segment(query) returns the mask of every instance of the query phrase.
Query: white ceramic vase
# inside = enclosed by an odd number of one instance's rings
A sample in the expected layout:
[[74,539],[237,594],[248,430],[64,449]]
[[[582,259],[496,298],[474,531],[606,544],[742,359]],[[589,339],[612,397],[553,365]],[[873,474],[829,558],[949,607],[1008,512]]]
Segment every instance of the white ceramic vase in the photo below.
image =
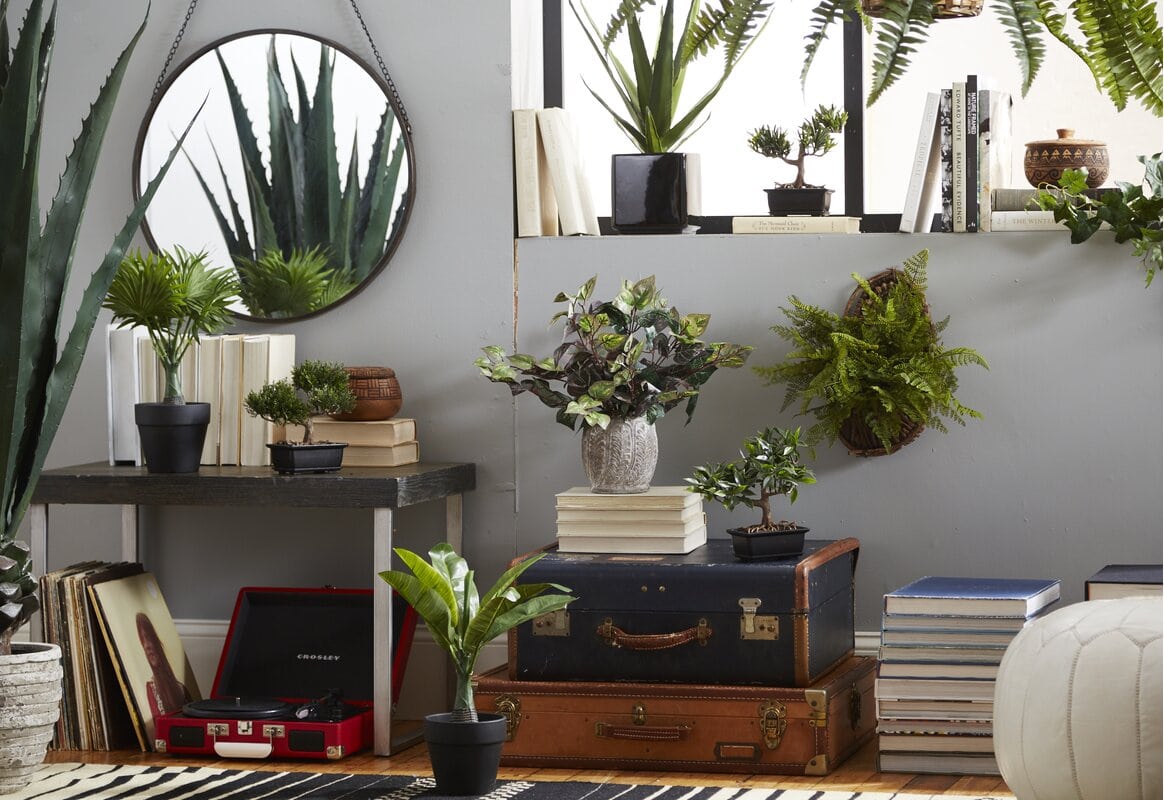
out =
[[649,489],[658,461],[658,442],[655,426],[642,417],[612,419],[606,429],[595,426],[586,427],[582,436],[582,460],[593,492],[611,494],[643,493]]

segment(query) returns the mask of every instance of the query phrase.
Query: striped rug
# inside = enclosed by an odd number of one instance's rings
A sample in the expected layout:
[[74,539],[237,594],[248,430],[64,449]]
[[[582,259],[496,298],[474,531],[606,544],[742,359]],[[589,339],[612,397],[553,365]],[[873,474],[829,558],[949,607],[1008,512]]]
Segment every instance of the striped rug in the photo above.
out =
[[[138,800],[437,800],[432,779],[401,776],[262,771],[193,767],[90,765],[68,763],[43,765],[30,785],[20,792],[3,796],[8,800],[110,800],[117,797]],[[809,789],[759,789],[569,782],[535,782],[502,780],[483,800],[931,800],[958,800],[957,796],[920,794],[837,791],[816,791]],[[972,795],[961,800],[1006,800],[1002,798]]]

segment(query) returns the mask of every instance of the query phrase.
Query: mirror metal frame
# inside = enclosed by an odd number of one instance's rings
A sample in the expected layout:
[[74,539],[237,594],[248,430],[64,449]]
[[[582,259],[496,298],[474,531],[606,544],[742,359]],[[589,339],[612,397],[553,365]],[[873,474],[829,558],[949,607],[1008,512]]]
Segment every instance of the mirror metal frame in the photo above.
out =
[[[135,145],[132,166],[132,188],[135,201],[141,197],[141,164],[146,136],[158,107],[166,92],[188,67],[223,44],[251,36],[274,35],[289,35],[311,39],[344,55],[365,71],[382,91],[399,124],[400,134],[404,140],[408,179],[403,196],[405,201],[404,215],[394,237],[386,242],[385,253],[363,281],[342,297],[329,305],[311,312],[291,317],[259,317],[233,311],[233,317],[237,320],[264,323],[282,323],[313,318],[332,310],[359,294],[383,271],[394,254],[407,229],[416,198],[415,155],[409,120],[396,93],[383,76],[377,74],[364,59],[348,48],[328,38],[296,30],[279,28],[262,28],[243,31],[219,38],[200,48],[181,62],[155,91],[140,127]],[[141,229],[151,250],[157,252],[161,250],[146,219],[142,219]]]

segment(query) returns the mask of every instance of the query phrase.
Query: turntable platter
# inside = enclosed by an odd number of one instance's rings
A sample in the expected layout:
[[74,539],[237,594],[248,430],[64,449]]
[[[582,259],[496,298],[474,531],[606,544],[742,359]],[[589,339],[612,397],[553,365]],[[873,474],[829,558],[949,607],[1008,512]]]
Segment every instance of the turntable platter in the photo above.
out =
[[213,718],[248,719],[274,719],[293,716],[296,705],[273,698],[251,697],[222,697],[194,701],[186,704],[183,708],[183,714],[188,717],[204,719]]

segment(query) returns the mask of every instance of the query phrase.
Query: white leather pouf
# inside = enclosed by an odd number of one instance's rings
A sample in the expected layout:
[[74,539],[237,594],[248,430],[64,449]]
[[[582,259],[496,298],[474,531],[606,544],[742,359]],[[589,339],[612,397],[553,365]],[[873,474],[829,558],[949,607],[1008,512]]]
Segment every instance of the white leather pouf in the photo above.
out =
[[1148,800],[1162,798],[1162,633],[1164,606],[1159,598],[1130,598],[1082,602],[1056,610],[1022,630],[1008,646],[997,676],[994,706],[994,747],[1002,776],[1019,800]]

